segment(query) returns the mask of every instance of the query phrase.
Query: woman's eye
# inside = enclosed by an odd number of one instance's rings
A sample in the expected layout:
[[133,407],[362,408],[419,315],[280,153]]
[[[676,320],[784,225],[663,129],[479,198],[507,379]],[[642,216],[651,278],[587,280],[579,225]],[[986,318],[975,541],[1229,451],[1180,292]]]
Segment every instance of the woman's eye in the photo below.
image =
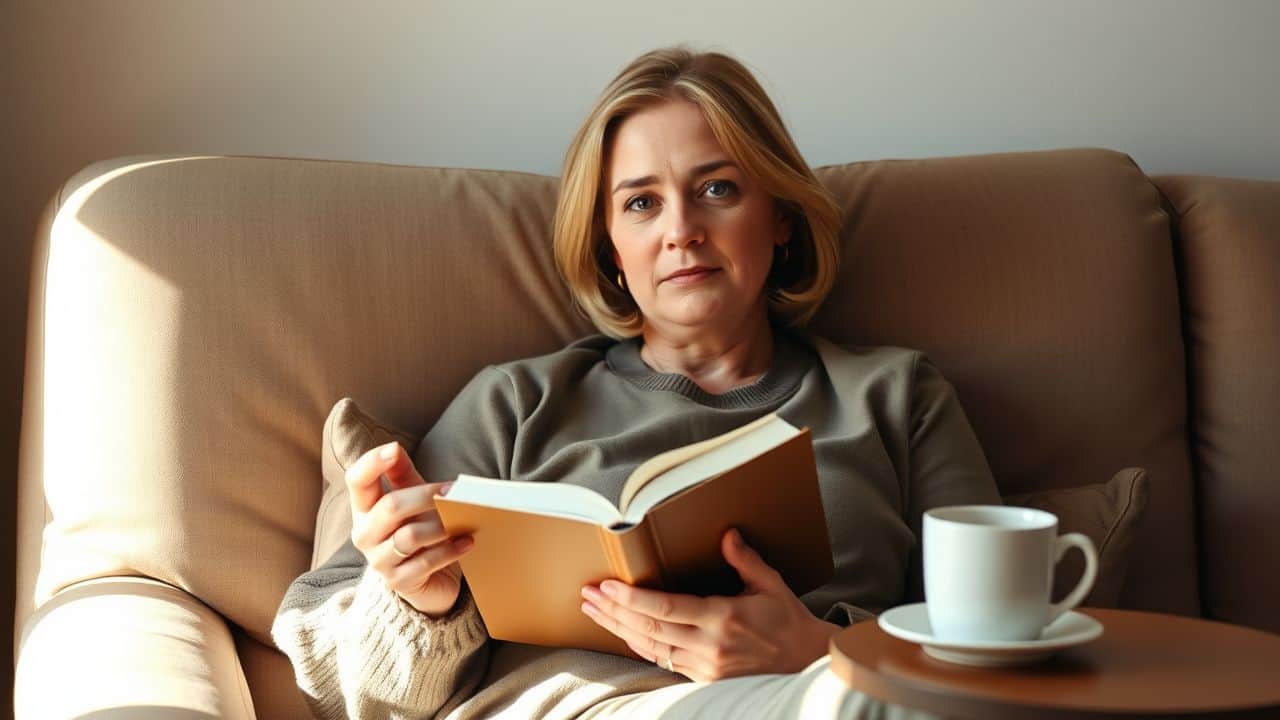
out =
[[704,192],[712,198],[723,198],[729,196],[732,192],[736,190],[736,185],[730,181],[720,180],[716,180],[706,184]]
[[624,206],[624,210],[631,211],[644,212],[651,208],[651,199],[647,196],[639,196],[632,199]]

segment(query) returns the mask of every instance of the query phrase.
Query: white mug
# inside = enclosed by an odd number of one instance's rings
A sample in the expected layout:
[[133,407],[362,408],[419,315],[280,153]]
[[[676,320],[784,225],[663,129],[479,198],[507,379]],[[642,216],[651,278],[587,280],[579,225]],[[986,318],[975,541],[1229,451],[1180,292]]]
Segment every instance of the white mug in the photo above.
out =
[[[925,513],[923,523],[923,564],[925,597],[931,629],[936,638],[955,641],[1009,641],[1038,639],[1043,629],[1063,613],[1078,605],[1093,587],[1097,570],[1097,552],[1089,538],[1079,533],[1057,534],[1058,518],[1051,513],[1029,508],[989,505],[966,505],[935,508]],[[1059,603],[1050,603],[1054,567],[1067,549],[1077,547],[1085,554],[1086,570],[1074,590]]]

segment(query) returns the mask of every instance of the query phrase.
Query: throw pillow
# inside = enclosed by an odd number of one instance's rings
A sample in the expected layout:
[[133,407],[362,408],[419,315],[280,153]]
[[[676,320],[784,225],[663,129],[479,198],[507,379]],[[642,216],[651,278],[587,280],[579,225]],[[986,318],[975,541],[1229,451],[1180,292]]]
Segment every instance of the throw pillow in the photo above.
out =
[[[1094,587],[1080,605],[1090,607],[1117,608],[1129,562],[1130,551],[1146,506],[1148,494],[1146,469],[1135,467],[1120,470],[1108,482],[1085,486],[1009,495],[1003,497],[1006,504],[1041,509],[1055,514],[1059,520],[1058,533],[1079,532],[1089,537],[1097,548],[1099,565]],[[1079,550],[1070,550],[1055,569],[1053,599],[1058,602],[1074,587],[1083,573],[1084,559]]]
[[352,398],[343,398],[336,403],[325,422],[322,432],[322,461],[323,493],[316,521],[311,569],[315,569],[330,557],[350,538],[352,523],[345,476],[346,470],[368,450],[395,440],[412,455],[418,443],[415,437],[378,420],[361,410]]

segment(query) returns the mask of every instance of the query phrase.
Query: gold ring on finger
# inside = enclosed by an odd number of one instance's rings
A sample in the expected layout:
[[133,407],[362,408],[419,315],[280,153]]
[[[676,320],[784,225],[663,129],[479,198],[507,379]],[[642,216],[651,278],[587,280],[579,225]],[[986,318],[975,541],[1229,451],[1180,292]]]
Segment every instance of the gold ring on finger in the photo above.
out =
[[394,534],[390,539],[391,549],[398,557],[402,559],[406,559],[410,557],[413,553],[405,553],[400,550],[396,544],[395,538]]

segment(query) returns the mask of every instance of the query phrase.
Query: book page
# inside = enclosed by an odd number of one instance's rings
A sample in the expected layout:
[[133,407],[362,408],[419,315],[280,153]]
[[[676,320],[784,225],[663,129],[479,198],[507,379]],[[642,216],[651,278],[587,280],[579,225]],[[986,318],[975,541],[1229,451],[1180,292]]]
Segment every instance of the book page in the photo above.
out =
[[648,481],[624,506],[624,522],[637,524],[649,510],[664,500],[686,489],[741,465],[800,434],[800,430],[775,415],[771,414],[741,428],[706,442],[713,443],[710,449],[687,460]]
[[621,511],[625,512],[630,506],[636,494],[653,479],[688,460],[705,453],[769,423],[778,418],[776,414],[770,413],[747,424],[707,440],[680,447],[664,452],[649,459],[636,468],[625,481],[618,505]]
[[612,525],[621,520],[620,511],[601,495],[585,487],[564,483],[497,480],[463,474],[459,474],[446,496],[453,501],[521,511],[543,515],[590,521],[607,526]]

